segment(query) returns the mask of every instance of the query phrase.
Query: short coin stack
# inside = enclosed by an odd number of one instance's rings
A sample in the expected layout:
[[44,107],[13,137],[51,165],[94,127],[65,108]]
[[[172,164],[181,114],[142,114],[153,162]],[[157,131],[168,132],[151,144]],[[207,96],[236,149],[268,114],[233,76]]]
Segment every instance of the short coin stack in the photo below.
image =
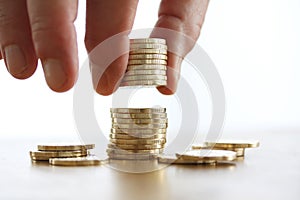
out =
[[101,162],[96,156],[90,155],[89,150],[94,148],[96,146],[93,144],[82,145],[80,144],[48,144],[44,145],[37,145],[38,151],[30,151],[30,155],[31,159],[33,162],[42,161],[48,161],[50,165],[71,166],[80,166],[97,165],[101,164]]
[[108,145],[107,153],[110,159],[140,160],[157,158],[158,155],[163,152],[163,149],[166,142],[166,133],[168,124],[166,110],[165,108],[111,108],[112,126],[110,137],[110,142]]
[[120,86],[160,86],[167,85],[167,76],[166,72],[167,68],[167,45],[165,39],[155,38],[144,38],[140,39],[130,39],[130,50],[128,63],[127,70]]

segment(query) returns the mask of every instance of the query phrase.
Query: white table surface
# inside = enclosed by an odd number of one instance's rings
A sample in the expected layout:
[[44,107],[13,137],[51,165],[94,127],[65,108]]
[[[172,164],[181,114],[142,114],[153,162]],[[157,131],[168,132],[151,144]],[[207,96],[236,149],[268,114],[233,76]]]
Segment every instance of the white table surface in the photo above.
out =
[[37,142],[42,140],[31,136],[24,136],[17,138],[13,136],[0,137],[0,200],[17,199],[121,199],[129,200],[142,199],[156,200],[161,199],[228,199],[232,200],[239,199],[247,200],[260,199],[300,199],[300,149],[298,148],[300,140],[300,132],[294,131],[278,131],[274,132],[257,133],[257,139],[260,139],[261,147],[247,151],[245,159],[232,165],[224,165],[213,167],[173,165],[155,172],[142,174],[136,174],[119,172],[106,166],[88,167],[59,167],[44,165],[32,165],[28,152],[36,148]]

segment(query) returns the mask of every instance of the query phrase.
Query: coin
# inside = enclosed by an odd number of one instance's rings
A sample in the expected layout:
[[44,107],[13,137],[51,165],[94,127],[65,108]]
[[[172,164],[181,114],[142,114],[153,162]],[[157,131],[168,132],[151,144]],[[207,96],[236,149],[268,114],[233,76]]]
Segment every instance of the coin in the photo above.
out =
[[103,164],[106,162],[101,160],[95,156],[86,156],[88,157],[84,157],[68,158],[51,158],[50,157],[49,162],[51,165],[62,166],[91,166]]
[[117,144],[108,144],[108,147],[111,148],[119,148],[125,150],[143,150],[160,149],[164,147],[164,145],[163,144],[147,145],[133,145]]
[[167,54],[167,50],[165,49],[131,49],[129,53],[130,55],[137,54],[162,54],[166,55]]
[[125,75],[122,81],[127,82],[125,81],[130,81],[145,80],[167,80],[167,76],[163,75],[128,75],[130,76]]
[[119,139],[110,139],[110,142],[114,144],[136,145],[143,145],[150,144],[148,145],[157,144],[165,144],[166,142],[166,140],[164,139],[150,139],[146,138],[148,139],[137,139],[133,140]]
[[213,160],[200,161],[196,160],[185,160],[181,158],[178,158],[174,155],[159,155],[158,157],[158,161],[159,163],[172,164],[196,164],[194,165],[202,164],[212,164],[212,165],[216,164],[217,161]]
[[46,160],[50,158],[58,158],[75,157],[80,157],[85,156],[87,155],[87,151],[52,151],[54,152],[48,151],[30,151],[30,157],[34,160]]
[[166,70],[130,70],[132,71],[127,71],[125,74],[125,76],[142,75],[162,75],[166,76],[167,74]]
[[192,149],[206,149],[221,150],[227,150],[236,152],[238,154],[235,156],[239,157],[243,157],[245,154],[245,148],[240,148],[224,147],[208,146],[204,144],[194,144],[192,147]]
[[205,142],[206,147],[207,146],[210,146],[226,148],[254,148],[259,146],[259,142],[257,141],[250,141],[244,140],[246,141],[238,140],[220,140],[222,141],[214,142]]
[[130,155],[114,154],[108,154],[109,158],[110,159],[114,159],[129,160],[144,160],[155,159],[158,157],[155,155],[134,155],[136,154]]
[[111,108],[110,111],[114,113],[164,113],[166,112],[166,108],[155,107],[153,108]]
[[108,153],[123,154],[159,154],[163,152],[163,150],[162,149],[158,149],[142,150],[125,150],[118,148],[109,148],[106,150]]
[[114,123],[127,124],[157,124],[168,123],[168,119],[165,118],[161,119],[124,119],[116,118],[112,118],[112,122]]
[[156,59],[140,60],[132,60],[132,59],[128,61],[128,65],[143,65],[147,64],[152,65],[167,65],[167,61],[165,60]]
[[145,129],[156,129],[167,128],[168,125],[166,123],[160,124],[122,124],[118,123],[118,124],[113,123],[112,126],[112,128],[129,129],[134,129],[138,128]]
[[165,129],[124,129],[112,128],[111,131],[112,134],[119,134],[121,133],[126,134],[131,136],[140,137],[152,136],[156,134],[165,134],[167,130]]
[[95,144],[85,144],[87,145],[81,144],[58,144],[52,143],[54,144],[48,144],[38,145],[37,147],[39,151],[69,151],[82,150],[91,149],[95,148]]
[[120,86],[163,86],[167,85],[167,81],[165,80],[141,80],[137,81],[127,81],[121,82]]
[[236,157],[236,152],[232,151],[220,150],[207,150],[203,149],[205,150],[191,150],[181,154],[177,153],[176,156],[181,158],[185,160],[193,160],[204,161],[208,160],[223,161],[231,161],[235,159]]
[[135,54],[133,55],[129,55],[129,59],[132,60],[138,60],[143,59],[141,60],[148,59],[157,59],[166,60],[168,59],[167,55],[161,54]]
[[135,137],[127,134],[111,134],[108,136],[112,139],[124,139],[129,140],[140,139],[144,138],[145,139],[164,139],[166,138],[166,134],[157,134],[150,136]]
[[158,44],[156,43],[162,44],[166,44],[166,40],[165,39],[157,38],[139,38],[137,39],[130,39],[130,43],[133,44],[137,43],[138,44],[143,43],[147,43],[147,44],[151,43]]
[[130,44],[130,50],[143,49],[158,49],[167,50],[167,45],[165,44],[148,44],[142,43],[138,44],[134,43],[132,44]]
[[158,119],[162,118],[166,118],[167,116],[167,114],[165,113],[111,113],[111,117],[117,118],[138,119],[142,118],[142,119],[146,118],[144,119],[154,119],[158,118]]
[[128,72],[127,70],[126,74],[131,71],[135,71],[136,69],[136,71],[149,70],[162,70],[166,71],[167,69],[166,65],[149,65],[146,64],[142,65],[128,65],[127,68]]

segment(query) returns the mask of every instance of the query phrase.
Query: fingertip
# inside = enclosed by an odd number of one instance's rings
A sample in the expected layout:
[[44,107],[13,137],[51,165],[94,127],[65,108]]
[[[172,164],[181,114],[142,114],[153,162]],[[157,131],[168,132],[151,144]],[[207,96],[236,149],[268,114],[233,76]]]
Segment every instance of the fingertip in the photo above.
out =
[[[73,66],[67,67],[63,65],[61,61],[56,59],[48,59],[44,61],[42,61],[46,82],[50,89],[56,92],[65,92],[72,88],[74,85],[77,79],[77,70],[73,70],[78,68]],[[70,69],[67,72],[66,69]]]
[[128,58],[128,54],[126,54],[121,56],[114,61],[107,67],[103,73],[97,73],[97,70],[104,70],[100,68],[102,67],[96,67],[96,69],[92,70],[92,72],[93,84],[96,92],[101,95],[106,96],[113,94],[119,87],[119,86],[124,75],[127,67]]
[[176,91],[176,89],[173,89],[173,90],[166,86],[159,86],[158,88],[157,86],[157,90],[162,94],[167,95],[173,95]]

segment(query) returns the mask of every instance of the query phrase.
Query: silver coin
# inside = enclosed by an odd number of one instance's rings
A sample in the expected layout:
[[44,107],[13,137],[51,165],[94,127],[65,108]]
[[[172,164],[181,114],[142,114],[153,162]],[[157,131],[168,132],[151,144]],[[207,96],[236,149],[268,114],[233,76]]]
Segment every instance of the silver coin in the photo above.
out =
[[130,44],[130,50],[141,49],[160,49],[167,50],[167,45],[163,44],[153,44],[149,43],[151,44],[143,43],[138,44],[132,43],[134,44]]
[[145,64],[143,65],[128,65],[127,67],[127,71],[128,69],[127,73],[134,70],[162,70],[166,71],[167,69],[168,68],[164,65],[149,65]]
[[140,75],[167,75],[166,70],[130,70],[132,71],[127,71],[125,74],[125,76]]
[[142,65],[146,64],[153,65],[167,65],[167,61],[166,60],[154,59],[149,59],[147,60],[130,60],[128,61],[128,65]]
[[130,43],[132,44],[139,43],[137,44],[145,43],[150,44],[148,43],[161,44],[166,44],[166,40],[161,38],[138,38],[136,39],[130,39]]
[[166,60],[168,59],[167,55],[161,54],[136,54],[134,55],[129,55],[129,60],[142,60],[155,59]]
[[120,86],[165,86],[167,85],[167,81],[165,80],[140,80],[136,81],[125,81],[120,84]]
[[147,80],[167,80],[167,76],[163,75],[125,75],[122,81],[126,82],[127,81],[132,81]]

